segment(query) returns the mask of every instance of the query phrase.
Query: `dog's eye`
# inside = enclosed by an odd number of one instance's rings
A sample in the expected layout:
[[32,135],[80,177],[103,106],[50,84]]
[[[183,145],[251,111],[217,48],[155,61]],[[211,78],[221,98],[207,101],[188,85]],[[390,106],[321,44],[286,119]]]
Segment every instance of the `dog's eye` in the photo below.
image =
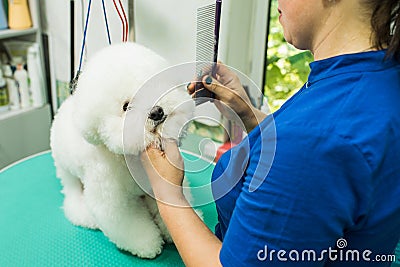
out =
[[127,111],[129,103],[128,101],[124,103],[123,107],[123,111]]

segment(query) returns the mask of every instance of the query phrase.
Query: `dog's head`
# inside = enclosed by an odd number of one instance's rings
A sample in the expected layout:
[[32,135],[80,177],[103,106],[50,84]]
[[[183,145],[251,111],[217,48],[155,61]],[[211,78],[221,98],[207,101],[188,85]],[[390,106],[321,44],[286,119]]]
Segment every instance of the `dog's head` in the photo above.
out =
[[185,123],[193,117],[194,104],[187,92],[181,88],[171,89],[167,87],[163,88],[162,84],[157,83],[156,88],[142,87],[146,84],[151,85],[148,81],[167,67],[166,61],[149,49],[134,43],[125,43],[110,46],[100,51],[89,60],[78,81],[76,91],[73,96],[75,104],[74,115],[75,124],[85,139],[95,145],[103,145],[112,152],[118,154],[138,154],[151,144],[161,146],[160,137],[178,139]]

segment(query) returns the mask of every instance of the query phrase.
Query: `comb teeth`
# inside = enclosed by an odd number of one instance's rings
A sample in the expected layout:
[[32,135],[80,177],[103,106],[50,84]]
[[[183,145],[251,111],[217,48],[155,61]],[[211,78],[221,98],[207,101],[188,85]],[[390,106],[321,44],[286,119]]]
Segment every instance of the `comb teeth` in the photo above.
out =
[[216,3],[204,6],[197,9],[197,23],[196,46],[196,73],[198,78],[199,78],[210,73],[213,65],[214,56],[215,36],[214,28],[215,26],[215,17]]

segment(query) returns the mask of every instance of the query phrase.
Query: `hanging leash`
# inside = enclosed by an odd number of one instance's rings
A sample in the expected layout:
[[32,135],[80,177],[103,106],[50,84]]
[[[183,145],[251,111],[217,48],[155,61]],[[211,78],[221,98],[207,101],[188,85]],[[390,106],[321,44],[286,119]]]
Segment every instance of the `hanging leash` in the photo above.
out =
[[92,0],[89,0],[87,12],[83,38],[81,49],[79,65],[78,70],[75,76],[70,83],[70,93],[71,95],[75,92],[77,85],[78,80],[81,73],[81,69],[83,60],[83,56],[86,43],[87,31],[89,19],[90,15],[91,5]]
[[111,45],[111,40],[109,28],[107,17],[107,14],[105,5],[104,0],[102,0],[102,4],[104,17],[106,26],[107,33],[109,45]]

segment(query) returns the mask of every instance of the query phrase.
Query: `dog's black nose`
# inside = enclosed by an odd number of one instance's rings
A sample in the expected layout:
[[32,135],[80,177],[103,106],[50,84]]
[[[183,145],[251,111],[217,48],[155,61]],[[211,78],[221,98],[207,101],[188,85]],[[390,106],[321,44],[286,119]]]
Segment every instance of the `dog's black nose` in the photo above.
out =
[[164,116],[164,112],[162,108],[163,107],[158,106],[154,106],[156,107],[153,107],[149,114],[149,119],[156,121],[158,121],[162,120]]

